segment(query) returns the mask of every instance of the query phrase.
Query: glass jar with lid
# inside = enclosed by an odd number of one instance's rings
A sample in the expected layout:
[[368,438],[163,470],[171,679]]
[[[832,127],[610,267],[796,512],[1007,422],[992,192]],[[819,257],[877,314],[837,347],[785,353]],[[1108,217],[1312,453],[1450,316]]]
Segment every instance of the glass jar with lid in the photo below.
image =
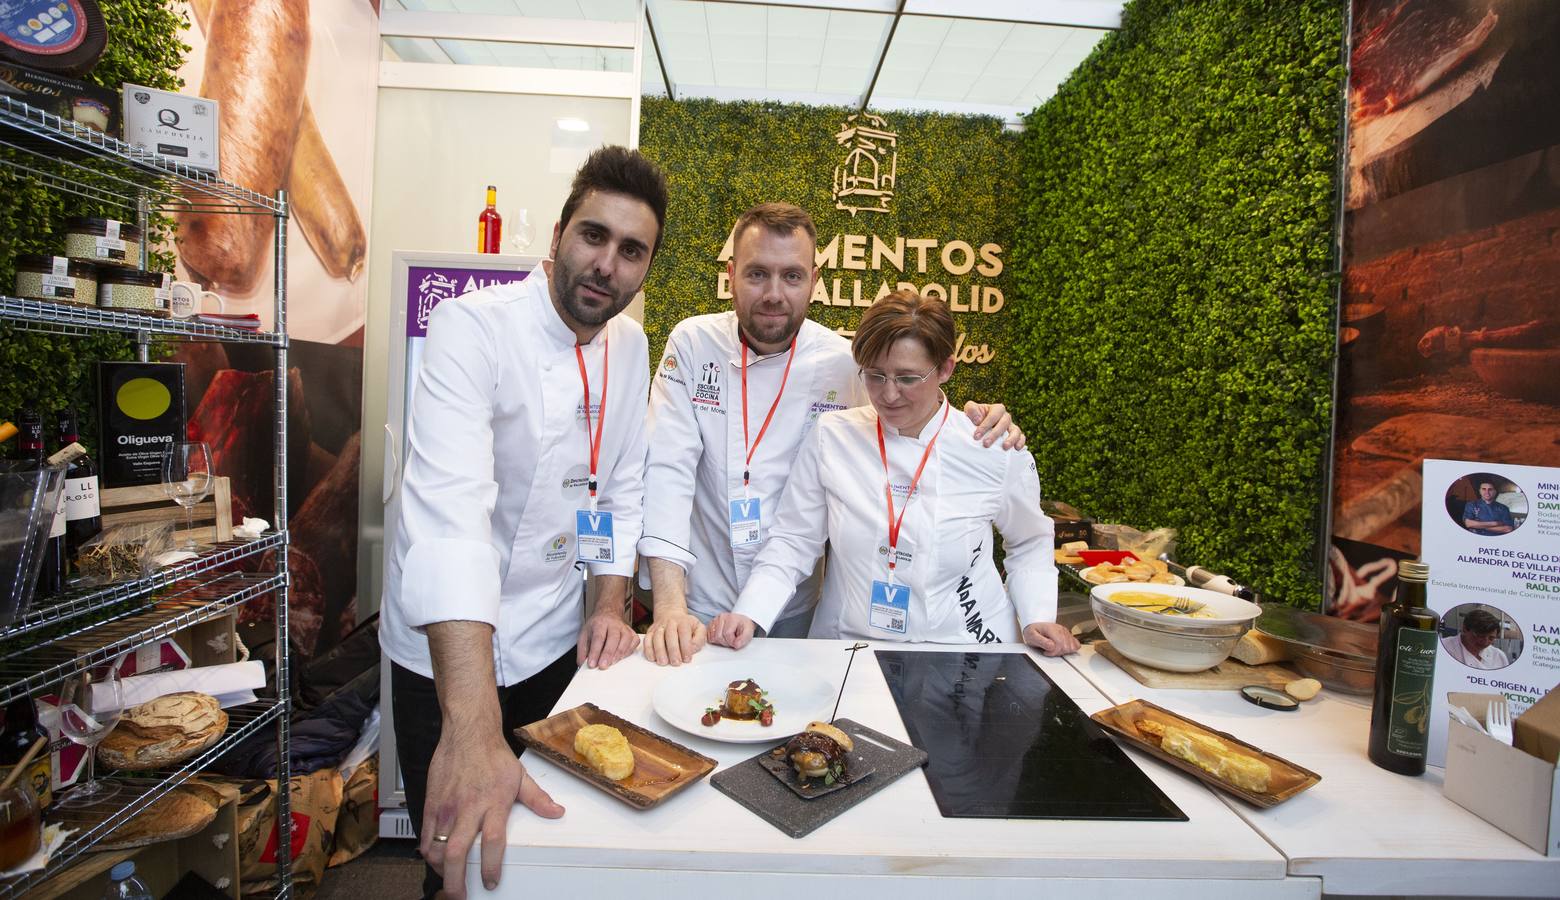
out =
[[161,316],[169,315],[169,293],[165,285],[168,277],[164,273],[104,266],[99,270],[98,303],[99,308],[132,311]]
[[17,256],[15,262],[16,275],[15,294],[22,298],[88,305],[96,305],[98,269],[96,265],[82,260],[43,254],[25,254]]
[[137,268],[141,265],[142,230],[135,225],[114,220],[94,217],[73,217],[66,221],[64,255],[74,259],[80,259],[98,264]]

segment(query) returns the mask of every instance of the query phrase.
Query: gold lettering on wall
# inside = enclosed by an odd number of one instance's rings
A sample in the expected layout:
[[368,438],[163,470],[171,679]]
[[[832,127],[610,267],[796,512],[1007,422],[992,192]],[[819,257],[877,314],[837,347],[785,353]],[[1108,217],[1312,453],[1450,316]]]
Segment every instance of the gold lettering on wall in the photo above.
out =
[[847,117],[835,139],[847,152],[834,172],[832,193],[837,209],[848,211],[853,217],[859,212],[888,212],[897,180],[897,133],[890,131],[884,118],[870,113],[859,113]]
[[[815,263],[823,272],[812,291],[810,303],[827,307],[865,309],[890,292],[905,289],[946,302],[954,315],[992,315],[1005,309],[1005,295],[998,286],[971,283],[971,278],[997,278],[1004,271],[1003,246],[992,242],[979,243],[957,239],[944,242],[930,238],[884,237],[874,234],[835,234],[815,253]],[[991,363],[998,352],[986,344],[969,344],[961,332],[954,354],[958,362],[968,364]],[[732,300],[731,284],[723,266],[733,255],[733,237],[728,235],[717,260],[723,265],[715,280],[718,299]],[[921,276],[910,280],[898,276]],[[848,337],[854,332],[838,330]]]

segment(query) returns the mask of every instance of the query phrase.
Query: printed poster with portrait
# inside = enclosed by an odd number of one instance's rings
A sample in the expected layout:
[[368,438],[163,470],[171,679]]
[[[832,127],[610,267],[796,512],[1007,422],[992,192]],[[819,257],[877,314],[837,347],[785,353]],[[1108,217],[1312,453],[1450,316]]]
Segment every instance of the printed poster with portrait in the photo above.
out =
[[1450,692],[1500,693],[1507,698],[1514,718],[1560,683],[1560,468],[1425,459],[1422,510],[1423,560],[1430,566],[1429,605],[1442,616],[1435,680],[1435,702],[1430,721],[1429,764],[1444,765],[1447,724],[1445,696]]

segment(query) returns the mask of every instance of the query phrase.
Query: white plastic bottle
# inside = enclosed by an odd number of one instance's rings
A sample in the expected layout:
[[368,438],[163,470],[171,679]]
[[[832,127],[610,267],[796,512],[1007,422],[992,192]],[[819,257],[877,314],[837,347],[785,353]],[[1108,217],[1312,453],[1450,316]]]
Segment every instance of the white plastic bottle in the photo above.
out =
[[104,900],[156,900],[145,883],[135,876],[135,866],[133,861],[124,861],[114,866],[110,871],[110,883]]

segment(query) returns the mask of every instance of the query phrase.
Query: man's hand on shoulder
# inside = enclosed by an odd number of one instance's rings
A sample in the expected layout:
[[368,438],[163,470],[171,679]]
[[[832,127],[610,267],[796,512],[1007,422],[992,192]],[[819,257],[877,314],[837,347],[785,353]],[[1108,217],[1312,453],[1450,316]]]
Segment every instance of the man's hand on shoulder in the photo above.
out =
[[974,433],[975,439],[982,441],[984,447],[992,447],[1000,437],[1006,436],[1002,444],[1004,450],[1022,450],[1026,444],[1026,437],[1014,422],[1004,404],[984,404],[971,401],[965,404],[964,410],[970,421],[977,426]]

